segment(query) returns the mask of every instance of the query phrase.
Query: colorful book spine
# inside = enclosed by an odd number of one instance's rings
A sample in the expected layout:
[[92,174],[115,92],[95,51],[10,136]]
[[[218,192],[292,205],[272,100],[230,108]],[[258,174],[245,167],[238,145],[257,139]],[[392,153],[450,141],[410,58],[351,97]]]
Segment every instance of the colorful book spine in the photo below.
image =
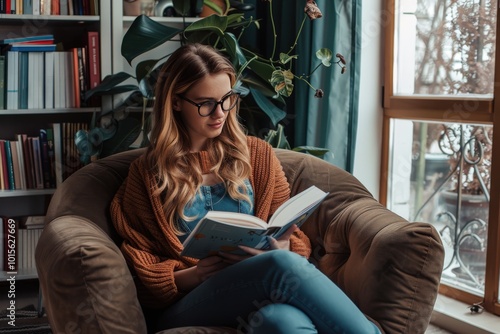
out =
[[5,103],[6,97],[5,98],[6,93],[6,79],[5,70],[6,72],[5,64],[6,62],[5,55],[0,55],[0,109],[5,109],[6,107],[6,101]]

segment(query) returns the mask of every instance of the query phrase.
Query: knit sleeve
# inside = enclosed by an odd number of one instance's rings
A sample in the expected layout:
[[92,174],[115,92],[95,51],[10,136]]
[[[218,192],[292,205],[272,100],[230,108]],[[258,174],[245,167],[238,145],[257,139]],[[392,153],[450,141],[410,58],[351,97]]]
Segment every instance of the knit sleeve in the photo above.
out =
[[[150,307],[167,307],[181,296],[174,281],[174,271],[187,268],[187,264],[174,255],[179,251],[174,246],[180,244],[173,236],[165,232],[158,223],[160,213],[153,209],[155,206],[146,189],[148,182],[137,163],[132,163],[128,177],[113,199],[110,208],[112,221],[118,233],[124,240],[121,246],[121,250],[128,264],[136,274],[140,282],[149,293],[139,296],[141,303]],[[163,247],[167,243],[171,247]]]
[[[256,215],[262,219],[268,221],[270,217],[284,202],[290,198],[290,187],[280,162],[271,146],[267,143],[257,138],[249,137],[249,146],[253,169],[252,173],[256,192]],[[302,231],[298,230],[290,237],[290,250],[307,258],[311,255],[311,244],[309,239]]]

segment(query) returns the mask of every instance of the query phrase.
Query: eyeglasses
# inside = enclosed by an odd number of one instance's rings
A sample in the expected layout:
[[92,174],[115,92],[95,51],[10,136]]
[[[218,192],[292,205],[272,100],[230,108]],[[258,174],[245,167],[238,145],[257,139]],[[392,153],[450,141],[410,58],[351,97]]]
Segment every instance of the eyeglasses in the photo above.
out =
[[197,103],[181,95],[178,95],[181,99],[186,101],[195,106],[198,107],[198,111],[199,115],[203,117],[207,117],[214,113],[218,105],[220,105],[222,110],[225,112],[232,110],[236,105],[239,99],[240,94],[236,92],[231,91],[226,95],[218,102],[214,101],[206,101],[201,103]]

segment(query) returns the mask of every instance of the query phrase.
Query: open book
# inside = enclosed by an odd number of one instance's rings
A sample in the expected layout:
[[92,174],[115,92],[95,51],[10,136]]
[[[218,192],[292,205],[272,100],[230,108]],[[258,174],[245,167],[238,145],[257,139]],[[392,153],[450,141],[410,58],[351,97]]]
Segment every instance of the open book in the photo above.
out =
[[272,216],[268,223],[255,216],[241,213],[217,211],[209,211],[200,221],[184,242],[181,255],[200,259],[211,255],[215,255],[220,251],[241,254],[246,254],[237,245],[243,245],[264,250],[269,247],[267,236],[279,238],[293,223],[300,227],[325,198],[327,193],[314,186],[312,186],[302,192],[292,197],[280,206]]

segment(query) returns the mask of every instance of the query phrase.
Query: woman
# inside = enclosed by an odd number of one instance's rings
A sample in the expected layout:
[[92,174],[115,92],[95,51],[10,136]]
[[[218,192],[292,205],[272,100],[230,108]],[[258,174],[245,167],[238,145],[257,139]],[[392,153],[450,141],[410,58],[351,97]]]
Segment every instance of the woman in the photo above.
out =
[[154,126],[151,136],[151,145],[145,154],[131,164],[129,175],[112,202],[111,212],[116,229],[124,240],[120,249],[140,280],[138,294],[143,305],[161,309],[156,330],[185,326],[224,326],[236,328],[245,333],[379,333],[379,331],[331,281],[306,260],[312,250],[308,238],[295,225],[277,240],[270,239],[271,249],[265,251],[242,247],[247,252],[247,256],[222,253],[199,260],[181,256],[182,242],[208,210],[224,210],[253,214],[265,220],[290,196],[289,186],[278,160],[270,146],[260,139],[246,136],[238,121],[236,112],[239,95],[232,90],[236,80],[235,73],[230,62],[211,47],[198,44],[187,44],[174,52],[163,67],[156,88],[156,102],[154,108]]

